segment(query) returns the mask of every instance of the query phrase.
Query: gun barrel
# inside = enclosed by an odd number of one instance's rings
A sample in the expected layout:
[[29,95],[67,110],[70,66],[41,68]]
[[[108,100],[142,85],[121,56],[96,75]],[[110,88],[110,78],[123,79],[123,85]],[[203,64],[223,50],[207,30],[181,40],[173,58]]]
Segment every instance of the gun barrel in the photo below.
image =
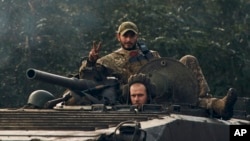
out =
[[39,80],[44,82],[53,84],[68,88],[74,90],[85,90],[93,87],[97,85],[96,84],[94,81],[90,80],[83,79],[71,78],[66,77],[50,73],[44,71],[38,70],[31,68],[26,71],[26,75],[28,79],[32,79]]

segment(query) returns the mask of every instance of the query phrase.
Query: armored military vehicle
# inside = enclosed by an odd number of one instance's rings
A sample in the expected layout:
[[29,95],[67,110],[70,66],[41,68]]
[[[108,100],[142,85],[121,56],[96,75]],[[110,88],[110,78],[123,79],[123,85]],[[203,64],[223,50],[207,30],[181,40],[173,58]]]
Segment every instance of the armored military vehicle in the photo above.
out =
[[[234,117],[228,120],[224,120],[205,109],[200,108],[195,105],[197,98],[197,84],[189,70],[182,64],[177,61],[167,58],[162,58],[151,62],[145,66],[139,71],[148,75],[153,82],[158,84],[156,91],[161,96],[158,104],[145,104],[139,109],[135,106],[118,104],[108,105],[104,103],[96,103],[89,105],[77,105],[72,106],[60,104],[51,104],[54,106],[47,109],[26,109],[22,108],[14,109],[0,109],[0,139],[3,140],[64,140],[85,140],[90,141],[94,140],[101,141],[124,141],[130,140],[133,141],[181,141],[185,140],[202,141],[230,141],[230,127],[237,125],[241,125],[250,126],[249,110],[250,106],[250,102],[249,98],[239,97],[234,109]],[[92,83],[86,80],[81,80],[73,78],[69,78],[37,70],[28,68],[27,75],[28,79],[34,79],[76,90],[83,91],[89,90],[85,83]],[[66,97],[60,98],[54,98],[49,96],[49,101],[58,103],[64,101]],[[102,89],[110,86],[102,85]]]

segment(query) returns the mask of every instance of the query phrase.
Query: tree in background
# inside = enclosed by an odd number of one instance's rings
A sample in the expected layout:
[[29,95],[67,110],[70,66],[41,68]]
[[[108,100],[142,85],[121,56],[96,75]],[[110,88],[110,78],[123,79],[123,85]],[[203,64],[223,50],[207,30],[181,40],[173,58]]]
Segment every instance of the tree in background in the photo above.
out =
[[162,56],[170,57],[178,59],[185,54],[191,54],[197,57],[199,61],[210,86],[212,93],[218,96],[223,95],[229,87],[235,87],[239,92],[239,96],[249,96],[250,92],[248,81],[250,80],[250,68],[249,23],[250,3],[246,0],[216,0],[212,1],[208,0],[193,0],[189,1],[177,0],[130,0],[126,1],[108,0],[31,0],[2,0],[0,4],[0,57],[2,62],[0,66],[1,73],[0,75],[1,81],[0,88],[1,94],[0,107],[15,107],[24,105],[30,92],[39,89],[44,89],[49,91],[58,96],[63,92],[64,88],[53,85],[27,80],[25,73],[28,68],[34,68],[65,76],[72,73],[77,73],[80,60],[82,57],[87,55],[92,45],[92,40],[103,41],[102,56],[116,49],[119,45],[115,38],[115,32],[122,21],[130,20],[135,22],[140,29],[140,36],[146,40],[147,46],[160,52]]

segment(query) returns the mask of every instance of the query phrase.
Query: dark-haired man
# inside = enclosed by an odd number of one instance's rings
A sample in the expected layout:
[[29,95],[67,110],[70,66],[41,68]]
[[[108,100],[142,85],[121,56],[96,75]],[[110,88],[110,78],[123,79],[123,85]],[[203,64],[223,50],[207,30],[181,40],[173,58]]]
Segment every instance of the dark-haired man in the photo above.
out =
[[156,96],[155,91],[156,87],[146,75],[141,73],[136,74],[132,75],[131,75],[128,80],[128,84],[124,85],[122,94],[126,104],[140,106],[144,104],[152,104],[154,103],[153,100],[155,97]]
[[[80,77],[84,75],[84,70],[89,70],[89,68],[94,67],[96,64],[101,65],[107,68],[105,73],[118,78],[122,85],[127,83],[130,76],[136,73],[140,70],[142,66],[153,60],[160,58],[159,52],[147,49],[144,44],[138,43],[139,31],[136,25],[133,22],[127,21],[120,24],[116,36],[121,45],[121,47],[115,51],[103,57],[99,58],[99,51],[101,47],[101,43],[97,44],[93,42],[93,47],[90,52],[87,60],[83,61],[81,66],[79,70]],[[178,60],[182,63],[193,72],[193,74],[198,83],[198,87],[199,91],[198,93],[199,97],[199,106],[207,109],[211,109],[220,115],[225,119],[231,118],[233,114],[233,107],[237,99],[236,90],[231,88],[227,93],[225,97],[221,99],[213,98],[208,94],[210,91],[209,87],[200,67],[198,61],[193,55],[187,55]]]
[[120,83],[126,84],[129,76],[138,72],[141,67],[146,64],[150,61],[161,57],[157,51],[150,50],[146,48],[143,44],[138,43],[138,36],[139,31],[137,27],[133,22],[127,21],[121,24],[118,29],[116,35],[117,40],[120,42],[121,46],[120,48],[109,54],[100,58],[99,59],[99,54],[98,54],[101,47],[101,46],[100,42],[99,44],[93,43],[93,47],[89,54],[87,61],[83,61],[82,65],[80,68],[80,74],[82,74],[83,70],[87,69],[86,68],[94,66],[95,64],[99,64],[104,66],[110,70],[111,75],[116,77],[122,82]]

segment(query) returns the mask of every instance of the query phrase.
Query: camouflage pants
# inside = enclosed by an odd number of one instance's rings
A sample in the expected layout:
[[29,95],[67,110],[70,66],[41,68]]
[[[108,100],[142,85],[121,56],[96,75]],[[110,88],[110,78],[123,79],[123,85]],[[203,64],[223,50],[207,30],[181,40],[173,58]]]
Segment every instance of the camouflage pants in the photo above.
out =
[[210,89],[204,76],[198,61],[195,56],[189,55],[185,55],[187,56],[183,56],[179,61],[185,65],[187,67],[193,72],[194,76],[198,82],[198,86],[199,96],[201,97],[205,97],[209,93]]

